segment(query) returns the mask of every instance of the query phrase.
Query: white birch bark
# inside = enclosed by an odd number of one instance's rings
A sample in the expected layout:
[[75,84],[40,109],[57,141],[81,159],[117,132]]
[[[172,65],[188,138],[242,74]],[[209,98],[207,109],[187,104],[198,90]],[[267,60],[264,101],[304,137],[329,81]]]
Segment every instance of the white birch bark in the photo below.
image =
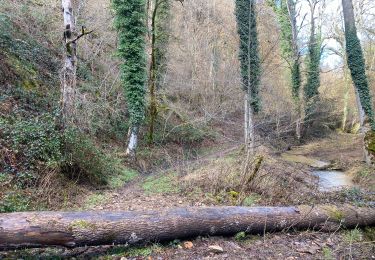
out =
[[65,52],[64,63],[62,72],[61,95],[61,105],[62,125],[64,128],[72,122],[74,117],[75,92],[76,84],[76,63],[77,59],[76,54],[76,42],[73,40],[75,36],[75,21],[73,12],[72,1],[70,0],[62,0],[62,8],[64,23],[64,34]]
[[131,157],[135,157],[136,150],[138,142],[138,129],[140,129],[136,126],[134,126],[129,129],[128,140],[129,140],[126,152],[126,156],[127,155]]

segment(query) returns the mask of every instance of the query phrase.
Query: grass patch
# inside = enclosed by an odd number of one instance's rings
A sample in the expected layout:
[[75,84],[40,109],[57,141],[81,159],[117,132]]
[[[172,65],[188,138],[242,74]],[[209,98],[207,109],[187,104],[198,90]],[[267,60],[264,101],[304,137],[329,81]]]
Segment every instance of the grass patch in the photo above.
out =
[[177,183],[177,174],[173,173],[161,176],[155,177],[151,177],[147,178],[145,182],[143,183],[142,187],[145,192],[149,194],[156,193],[161,194],[176,193],[180,191],[180,190]]
[[346,232],[344,238],[347,243],[354,243],[363,241],[363,233],[360,229],[356,228],[357,229],[350,230]]
[[109,177],[108,182],[108,186],[112,189],[116,189],[121,187],[128,182],[132,180],[136,177],[137,177],[138,173],[132,169],[124,168],[116,175],[112,176]]
[[324,246],[322,250],[323,255],[323,259],[326,260],[333,260],[336,258],[333,255],[333,253],[331,249],[329,247],[325,246]]
[[154,244],[149,246],[129,247],[119,246],[112,249],[108,252],[107,251],[107,256],[101,257],[99,258],[102,259],[113,259],[113,256],[126,257],[136,257],[138,260],[138,257],[144,258],[149,256],[155,252],[161,252],[162,250],[163,249],[161,245],[157,244]]
[[242,202],[242,206],[250,207],[256,205],[261,199],[260,195],[256,194],[252,194],[244,198],[244,200]]
[[106,202],[108,199],[105,195],[101,194],[91,194],[85,201],[85,203],[84,208],[88,209],[102,204]]

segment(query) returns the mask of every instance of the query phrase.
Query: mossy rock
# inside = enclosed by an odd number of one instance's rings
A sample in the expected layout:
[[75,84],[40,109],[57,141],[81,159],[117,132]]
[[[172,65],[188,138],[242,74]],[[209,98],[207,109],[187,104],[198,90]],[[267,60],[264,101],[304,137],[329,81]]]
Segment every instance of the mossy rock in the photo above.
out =
[[[366,134],[365,141],[367,151],[371,154],[373,159],[375,158],[375,131],[370,131]],[[374,162],[375,164],[375,161]]]
[[351,129],[350,133],[351,132],[353,134],[358,134],[360,130],[361,127],[359,123],[355,123]]

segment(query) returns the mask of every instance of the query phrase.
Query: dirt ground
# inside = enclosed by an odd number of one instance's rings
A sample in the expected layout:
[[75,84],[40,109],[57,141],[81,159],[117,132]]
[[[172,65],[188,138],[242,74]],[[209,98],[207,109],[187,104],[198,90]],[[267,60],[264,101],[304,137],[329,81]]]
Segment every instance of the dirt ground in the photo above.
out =
[[[282,233],[268,234],[257,236],[215,237],[200,237],[189,240],[177,240],[162,244],[151,244],[138,247],[114,246],[89,247],[72,249],[60,248],[35,249],[7,252],[0,252],[0,259],[123,259],[156,259],[160,260],[175,259],[375,259],[375,228],[362,230],[358,229],[350,230],[342,230],[330,233],[326,233],[310,231],[300,232],[290,230]],[[123,210],[144,210],[171,207],[223,205],[232,205],[230,201],[217,201],[207,199],[207,194],[203,192],[189,193],[177,186],[180,180],[188,175],[187,171],[198,169],[213,161],[226,156],[239,148],[234,144],[229,144],[222,149],[197,159],[188,170],[185,165],[162,171],[154,176],[140,176],[123,187],[113,190],[94,191],[81,199],[73,209],[116,211]],[[361,138],[354,135],[340,134],[321,140],[317,140],[300,147],[294,147],[288,152],[328,162],[336,167],[349,172],[365,166],[362,161]],[[321,203],[358,203],[375,201],[374,193],[369,192],[365,184],[359,183],[355,189],[321,194],[315,190],[307,194],[308,198],[300,202]],[[300,170],[309,171],[307,166],[300,163],[288,163],[289,167]],[[255,201],[254,206],[271,201],[266,198]],[[375,171],[370,169],[370,176],[374,179]],[[209,246],[219,246],[215,251]]]

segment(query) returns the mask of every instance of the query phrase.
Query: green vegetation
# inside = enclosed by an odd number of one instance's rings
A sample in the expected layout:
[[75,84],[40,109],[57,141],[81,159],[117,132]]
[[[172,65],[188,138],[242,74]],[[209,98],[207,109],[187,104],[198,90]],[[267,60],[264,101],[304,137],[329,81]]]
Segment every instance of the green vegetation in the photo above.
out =
[[100,258],[101,259],[113,259],[113,256],[126,257],[140,257],[145,258],[151,255],[155,252],[159,252],[162,250],[162,246],[158,244],[152,244],[154,245],[147,246],[131,247],[133,246],[127,247],[121,246],[117,246],[112,249],[106,253],[108,255]]
[[0,213],[15,212],[26,211],[30,209],[30,199],[27,195],[16,192],[9,192],[11,193],[6,193],[0,201]]
[[245,198],[242,203],[243,206],[246,206],[250,207],[256,205],[260,200],[261,199],[260,195],[256,194],[252,194],[249,196],[245,197]]
[[120,188],[130,181],[137,177],[138,173],[135,171],[130,169],[124,168],[116,175],[109,176],[108,181],[108,185],[111,189],[115,189]]
[[345,241],[350,244],[359,242],[363,241],[363,233],[361,229],[355,228],[355,229],[347,231],[345,234]]
[[236,234],[234,238],[236,239],[234,240],[241,241],[245,240],[247,236],[245,232],[240,232]]
[[332,260],[336,259],[333,254],[332,250],[329,247],[325,246],[324,245],[322,252],[323,250],[323,259],[326,260]]
[[171,173],[166,175],[161,176],[151,177],[147,178],[145,182],[143,183],[142,187],[146,193],[150,194],[155,193],[161,193],[165,194],[172,193],[176,193],[180,190],[179,189],[177,182],[177,176],[175,173]]

